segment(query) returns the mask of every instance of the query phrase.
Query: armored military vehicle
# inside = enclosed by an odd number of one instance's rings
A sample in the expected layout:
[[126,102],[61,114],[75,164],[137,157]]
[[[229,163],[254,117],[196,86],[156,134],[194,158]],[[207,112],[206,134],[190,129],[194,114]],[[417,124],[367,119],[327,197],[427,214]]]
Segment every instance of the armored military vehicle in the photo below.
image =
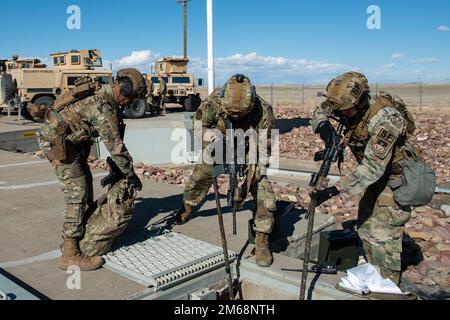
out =
[[27,118],[32,118],[36,121],[42,121],[44,112],[64,90],[73,87],[76,80],[82,77],[88,76],[104,84],[112,82],[112,71],[95,69],[103,67],[100,50],[73,50],[69,52],[61,52],[49,55],[53,64],[53,68],[49,68],[38,59],[20,59],[15,55],[11,60],[3,61],[3,71],[0,78],[0,104],[7,104],[12,110],[21,110],[23,115]]
[[164,102],[167,103],[180,104],[186,111],[191,112],[196,111],[201,102],[198,92],[196,91],[197,87],[203,86],[203,79],[197,79],[192,75],[188,73],[187,66],[189,62],[188,59],[172,57],[166,57],[157,61],[156,60],[154,71],[146,77],[154,83],[155,93],[158,91],[159,85],[158,75],[161,75],[166,83],[167,84],[168,92]]

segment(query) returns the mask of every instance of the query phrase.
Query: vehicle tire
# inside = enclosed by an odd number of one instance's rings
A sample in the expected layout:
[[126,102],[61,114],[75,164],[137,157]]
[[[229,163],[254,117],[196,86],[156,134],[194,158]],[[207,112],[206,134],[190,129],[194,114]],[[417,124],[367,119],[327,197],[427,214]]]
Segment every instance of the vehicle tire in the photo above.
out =
[[14,97],[15,90],[15,86],[11,75],[9,74],[1,74],[0,77],[0,105],[2,104],[6,104],[8,101]]
[[147,109],[147,105],[145,101],[144,100],[136,99],[134,102],[125,109],[125,116],[128,118],[133,119],[137,119],[142,118],[145,114]]
[[34,104],[38,106],[46,106],[47,108],[52,106],[55,100],[54,98],[47,96],[43,96],[41,97],[40,97],[34,101]]

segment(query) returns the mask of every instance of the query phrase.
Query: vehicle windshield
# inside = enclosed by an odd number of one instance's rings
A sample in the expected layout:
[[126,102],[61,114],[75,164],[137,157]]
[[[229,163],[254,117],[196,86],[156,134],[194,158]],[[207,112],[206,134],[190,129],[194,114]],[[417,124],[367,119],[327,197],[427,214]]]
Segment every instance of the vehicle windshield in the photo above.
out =
[[[159,82],[159,81],[158,77],[152,77],[151,80],[154,84],[158,84]],[[164,82],[167,84],[168,82],[168,77],[163,77]]]
[[173,77],[172,79],[172,83],[175,84],[190,84],[191,82],[189,77]]
[[97,58],[95,62],[93,62],[93,66],[96,67],[101,67],[103,66],[102,59],[103,58]]

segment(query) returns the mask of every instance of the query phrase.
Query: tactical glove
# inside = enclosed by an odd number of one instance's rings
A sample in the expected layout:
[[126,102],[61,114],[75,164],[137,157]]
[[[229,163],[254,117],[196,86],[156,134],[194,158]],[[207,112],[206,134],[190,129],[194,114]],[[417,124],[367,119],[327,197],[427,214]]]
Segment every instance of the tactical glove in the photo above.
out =
[[142,183],[139,178],[136,174],[134,174],[129,177],[128,178],[128,183],[129,185],[134,187],[136,190],[141,191],[142,191],[143,186]]
[[318,191],[313,191],[312,196],[313,200],[314,198],[316,202],[316,206],[319,206],[325,202],[336,196],[340,194],[340,191],[336,188],[338,187],[331,187],[326,189]]
[[316,131],[316,133],[318,133],[323,141],[325,142],[326,147],[328,147],[330,145],[332,137],[334,137],[334,136],[336,132],[334,128],[329,121],[324,121],[320,123]]

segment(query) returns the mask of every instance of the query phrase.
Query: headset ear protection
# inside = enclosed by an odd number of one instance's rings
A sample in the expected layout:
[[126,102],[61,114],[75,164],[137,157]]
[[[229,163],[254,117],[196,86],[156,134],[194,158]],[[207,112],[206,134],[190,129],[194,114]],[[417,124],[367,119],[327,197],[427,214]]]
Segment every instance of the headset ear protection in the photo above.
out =
[[226,83],[222,88],[220,95],[221,98],[224,98],[225,97],[226,87]]
[[134,96],[134,90],[132,82],[128,79],[126,78],[122,78],[118,80],[120,87],[120,93],[123,97],[128,98]]
[[255,100],[256,102],[256,88],[253,84],[251,87],[251,95],[253,103]]

